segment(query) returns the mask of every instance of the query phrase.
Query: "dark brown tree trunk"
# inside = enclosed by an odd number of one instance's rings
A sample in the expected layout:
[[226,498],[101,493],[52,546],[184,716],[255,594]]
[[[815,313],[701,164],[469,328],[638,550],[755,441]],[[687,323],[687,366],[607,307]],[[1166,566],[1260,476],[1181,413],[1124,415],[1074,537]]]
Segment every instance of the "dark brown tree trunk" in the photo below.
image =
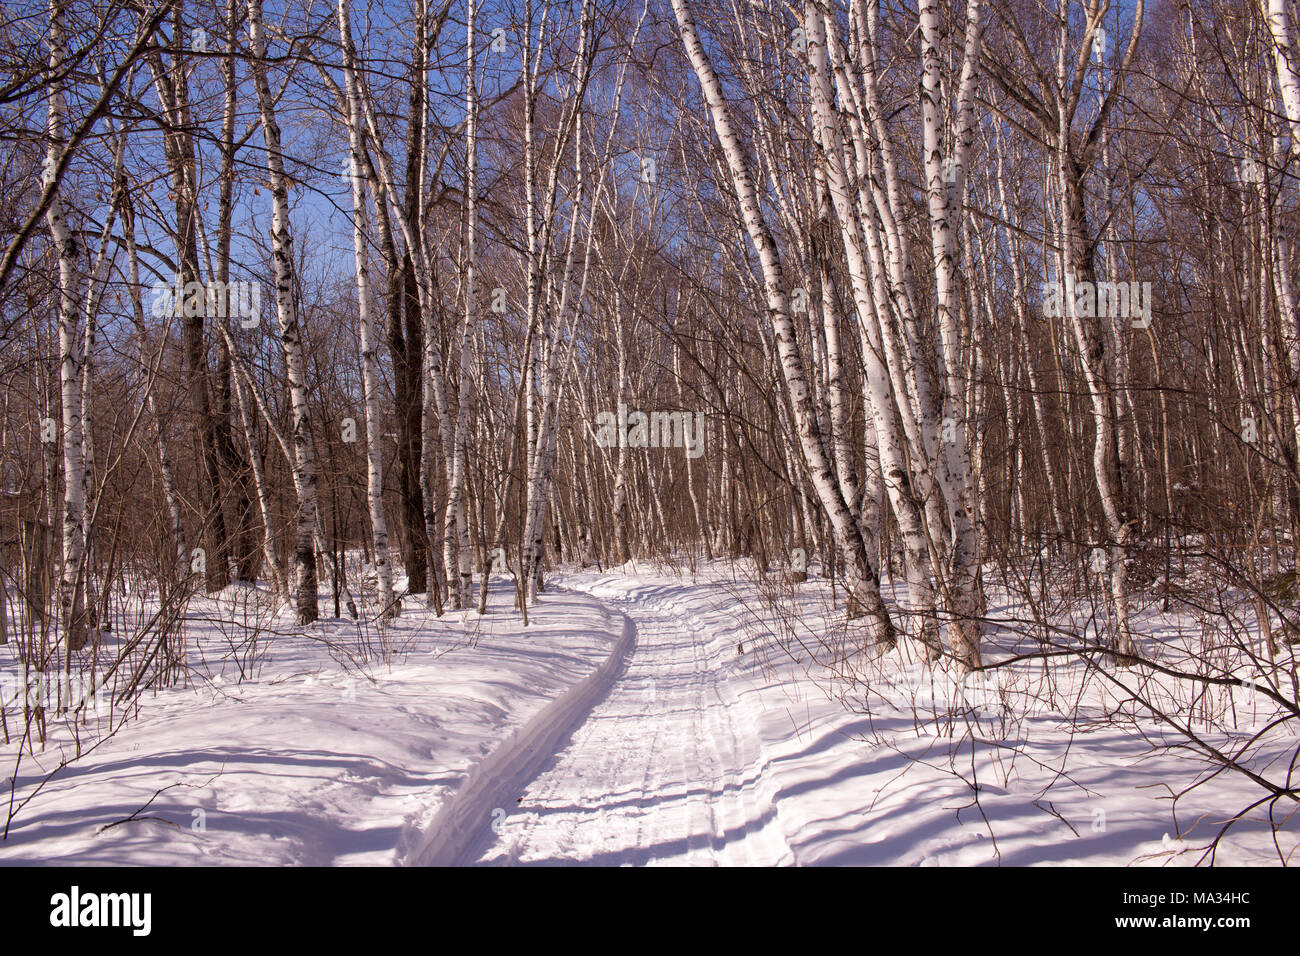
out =
[[[402,534],[400,538],[402,558],[408,577],[408,590],[412,593],[425,593],[428,587],[427,561],[428,543],[424,528],[424,505],[419,479],[420,457],[420,422],[422,386],[421,358],[423,346],[417,296],[414,311],[405,289],[407,270],[396,265],[390,234],[386,239],[385,255],[389,256],[388,311],[388,329],[389,345],[393,360],[397,433],[396,475],[401,502]],[[403,308],[404,298],[408,308]]]

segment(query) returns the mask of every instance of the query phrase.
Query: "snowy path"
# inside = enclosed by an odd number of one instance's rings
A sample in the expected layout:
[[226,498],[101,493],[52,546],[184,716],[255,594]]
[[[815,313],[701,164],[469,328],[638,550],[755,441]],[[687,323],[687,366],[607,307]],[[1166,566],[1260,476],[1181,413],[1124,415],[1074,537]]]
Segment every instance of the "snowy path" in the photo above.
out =
[[579,862],[601,865],[690,864],[773,864],[791,861],[773,805],[761,792],[759,741],[753,727],[737,727],[735,702],[728,699],[722,664],[727,650],[671,599],[683,588],[667,586],[637,590],[628,600],[608,602],[629,616],[635,625],[635,644],[624,670],[608,695],[571,734],[566,745],[525,788],[519,801],[461,861],[500,865]]
[[[358,639],[353,623],[327,620],[301,634],[288,625],[259,651],[253,667],[230,652],[229,633],[209,620],[237,619],[238,594],[196,601],[191,638],[203,652],[190,682],[145,695],[133,720],[100,737],[106,717],[51,723],[47,747],[18,762],[16,742],[0,746],[0,762],[14,778],[19,811],[0,849],[0,864],[307,865],[579,864],[802,865],[1165,865],[1220,827],[1223,807],[1243,806],[1252,794],[1239,778],[1219,777],[1179,803],[1179,823],[1172,818],[1167,789],[1192,782],[1193,765],[1177,752],[1155,753],[1125,726],[1100,725],[1081,734],[1034,696],[1037,669],[1012,674],[984,724],[979,751],[918,716],[934,703],[933,675],[888,657],[867,701],[829,696],[826,666],[816,652],[832,609],[824,585],[806,586],[797,598],[797,632],[768,617],[762,599],[727,567],[702,568],[694,575],[631,566],[601,571],[559,571],[526,628],[510,609],[512,589],[499,581],[489,615],[434,615],[414,606],[387,629],[391,659],[344,666],[335,649]],[[1233,866],[1277,863],[1267,819],[1240,824],[1217,861]],[[1085,691],[1088,713],[1109,713],[1115,702],[1092,686]],[[14,669],[11,645],[0,649],[0,692]],[[77,731],[101,745],[72,761]],[[1085,693],[1062,682],[1059,697]]]
[[[393,649],[391,662],[373,659],[363,667],[344,667],[331,649],[356,640],[355,624],[327,619],[301,634],[288,621],[251,664],[235,665],[223,629],[206,622],[220,614],[229,620],[246,607],[203,598],[193,601],[190,637],[204,653],[189,682],[145,695],[139,714],[112,737],[95,738],[108,722],[106,715],[80,728],[83,740],[103,740],[103,745],[59,771],[75,744],[67,719],[51,721],[48,747],[18,763],[16,743],[0,746],[0,785],[18,767],[16,803],[43,789],[16,818],[0,849],[0,866],[49,862],[107,865],[385,865],[430,856],[465,834],[491,830],[486,814],[497,804],[493,788],[533,777],[572,726],[603,696],[632,640],[623,616],[588,595],[569,590],[552,596],[524,629],[513,614],[436,616],[414,603],[387,629],[385,646]],[[0,693],[9,690],[8,726],[14,728],[14,648],[0,645]],[[492,597],[499,607],[511,600],[503,584]],[[134,814],[142,815],[130,825],[115,825]]]

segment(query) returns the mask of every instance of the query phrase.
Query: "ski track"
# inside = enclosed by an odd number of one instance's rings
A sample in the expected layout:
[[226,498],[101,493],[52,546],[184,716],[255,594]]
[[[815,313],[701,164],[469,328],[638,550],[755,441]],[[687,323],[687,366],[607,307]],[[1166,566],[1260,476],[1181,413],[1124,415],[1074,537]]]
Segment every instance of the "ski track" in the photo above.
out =
[[763,792],[758,736],[751,725],[745,733],[735,723],[736,701],[729,698],[725,664],[730,643],[716,640],[690,611],[672,599],[682,587],[665,586],[640,589],[624,600],[600,597],[633,620],[636,644],[607,696],[574,728],[566,743],[525,787],[498,826],[463,855],[459,862],[489,865],[537,865],[571,863],[598,865],[769,865],[793,862],[769,793]]

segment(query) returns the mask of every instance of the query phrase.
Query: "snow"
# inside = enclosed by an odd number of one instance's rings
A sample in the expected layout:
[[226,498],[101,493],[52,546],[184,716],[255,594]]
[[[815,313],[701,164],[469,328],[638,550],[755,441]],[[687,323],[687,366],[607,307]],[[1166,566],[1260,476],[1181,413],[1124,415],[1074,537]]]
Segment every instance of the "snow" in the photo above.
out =
[[[608,660],[622,633],[623,621],[590,598],[576,593],[550,595],[522,629],[503,586],[491,598],[498,609],[484,616],[447,614],[441,621],[409,600],[389,639],[404,650],[393,663],[359,668],[330,654],[326,642],[282,632],[270,639],[266,659],[255,679],[241,682],[231,660],[214,667],[211,680],[192,688],[166,689],[144,699],[139,714],[104,744],[58,773],[16,818],[0,848],[0,864],[299,864],[312,865],[391,864],[422,836],[422,829],[500,743]],[[16,799],[21,800],[70,749],[70,732],[64,727],[61,742],[20,765]],[[223,640],[214,627],[192,632],[212,661]],[[344,639],[351,625],[326,621],[316,634]],[[139,820],[102,829],[137,812],[166,786]],[[2,749],[6,768],[12,768],[17,743]],[[212,614],[211,602],[198,601],[191,614]],[[5,668],[12,668],[12,645],[0,649]]]
[[[871,695],[871,715],[853,713],[826,691],[826,670],[808,649],[789,654],[778,645],[779,622],[764,636],[751,587],[718,568],[705,569],[696,583],[639,569],[637,575],[570,576],[559,579],[623,609],[637,624],[637,645],[625,676],[522,797],[518,807],[464,859],[484,863],[903,865],[1190,864],[1224,817],[1222,810],[1246,805],[1252,790],[1226,775],[1179,805],[1179,821],[1200,823],[1177,838],[1166,787],[1189,781],[1201,766],[1173,753],[1152,754],[1148,743],[1116,726],[1073,736],[1058,710],[1016,701],[1022,720],[1002,713],[999,690],[978,686],[965,698],[983,705],[973,770],[969,742],[956,748],[948,727],[918,724],[910,703],[953,699],[919,663],[902,669],[896,654],[859,668],[879,667],[884,676]],[[1218,863],[1276,863],[1266,828],[1256,821],[1244,823],[1219,854]],[[804,644],[818,628],[816,588],[806,588]],[[1087,691],[1102,705],[1107,692],[1096,685]],[[1015,699],[1014,677],[1003,692]],[[1078,689],[1061,685],[1058,698]]]
[[[1227,818],[1260,794],[1239,775],[1221,773],[1173,805],[1170,797],[1204,775],[1207,765],[1190,754],[1157,746],[1177,738],[1148,719],[1071,723],[1062,716],[1073,701],[1086,718],[1124,709],[1123,695],[1081,667],[1062,667],[1047,685],[1032,665],[1011,667],[996,683],[967,686],[965,699],[979,708],[953,707],[954,685],[906,654],[842,653],[826,584],[810,580],[774,619],[750,581],[715,563],[691,575],[643,566],[554,574],[525,628],[504,584],[494,585],[490,613],[434,617],[410,602],[388,636],[389,658],[360,666],[337,649],[355,641],[354,624],[328,621],[305,635],[289,627],[271,638],[258,673],[241,682],[218,628],[195,623],[191,636],[209,664],[203,681],[150,694],[115,736],[56,774],[16,817],[0,851],[0,864],[422,864],[765,865],[1190,864]],[[1215,861],[1232,864],[1277,864],[1267,821],[1259,814],[1234,826]],[[16,800],[27,797],[70,744],[66,726],[59,740],[20,764]],[[1152,613],[1140,619],[1146,633],[1171,643],[1186,622]],[[1267,716],[1237,696],[1240,735],[1262,727]],[[1291,754],[1294,738],[1265,742],[1261,760]],[[1296,844],[1294,822],[1280,835],[1284,853]],[[1020,609],[991,604],[990,614],[1013,619]],[[191,614],[210,617],[218,608],[198,605]],[[0,751],[12,768],[16,743]]]

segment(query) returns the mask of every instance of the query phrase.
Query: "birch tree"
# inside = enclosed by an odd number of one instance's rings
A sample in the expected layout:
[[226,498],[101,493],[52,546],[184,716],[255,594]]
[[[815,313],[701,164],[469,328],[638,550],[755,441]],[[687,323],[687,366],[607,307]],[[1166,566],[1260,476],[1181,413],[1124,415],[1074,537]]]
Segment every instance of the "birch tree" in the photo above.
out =
[[368,244],[369,240],[362,112],[356,78],[357,65],[353,42],[348,0],[338,0],[338,16],[345,77],[345,101],[349,114],[348,129],[354,251],[358,313],[358,330],[362,367],[365,419],[367,474],[367,496],[372,532],[381,616],[387,618],[396,617],[400,607],[394,598],[386,516],[384,510],[383,458],[381,445],[383,426],[379,405],[380,389],[375,330],[372,324]]
[[[1115,64],[1105,70],[1109,82],[1100,87],[1097,109],[1081,134],[1074,131],[1075,118],[1083,98],[1090,60],[1105,58],[1101,22],[1109,7],[1108,0],[1092,0],[1086,5],[1083,32],[1077,48],[1071,40],[1068,0],[1060,0],[1057,10],[1056,53],[1054,70],[1044,70],[1024,33],[1013,28],[1007,35],[1034,75],[1033,87],[998,57],[986,56],[985,64],[1004,92],[1034,119],[1039,135],[1051,153],[1060,237],[1058,282],[1062,285],[1065,317],[1085,379],[1094,434],[1091,461],[1103,514],[1111,606],[1114,614],[1114,650],[1121,663],[1132,658],[1134,648],[1129,621],[1128,567],[1139,524],[1130,507],[1131,463],[1122,452],[1121,398],[1117,372],[1118,336],[1107,320],[1080,311],[1074,289],[1095,288],[1098,276],[1096,258],[1099,238],[1090,225],[1084,181],[1097,162],[1106,123],[1120,95],[1142,32],[1144,2],[1139,0],[1134,8],[1127,44]],[[1004,8],[999,11],[1005,23],[1009,14]]]
[[318,618],[318,597],[314,539],[318,517],[316,464],[310,429],[310,412],[305,359],[295,296],[296,280],[288,197],[288,181],[284,169],[280,130],[267,73],[267,52],[261,0],[248,0],[249,32],[252,53],[251,66],[266,154],[266,166],[271,188],[272,206],[271,240],[274,267],[276,309],[289,384],[292,415],[293,479],[297,500],[296,534],[294,552],[295,576],[295,601],[298,623],[305,626]]
[[[60,191],[55,189],[49,200],[45,219],[58,254],[58,317],[64,485],[62,524],[63,541],[59,590],[61,615],[67,649],[70,653],[86,646],[86,629],[84,591],[85,555],[85,510],[86,498],[83,421],[82,416],[83,339],[79,327],[80,304],[84,301],[85,289],[81,272],[81,247],[69,226]],[[50,83],[47,104],[48,145],[45,162],[48,177],[63,157],[67,111],[63,76],[67,67],[66,0],[51,0],[49,40]]]
[[895,630],[880,596],[878,582],[871,573],[861,532],[843,499],[813,416],[801,355],[790,318],[788,298],[778,248],[764,216],[749,168],[719,81],[700,39],[687,0],[673,0],[673,7],[685,51],[703,91],[719,142],[724,152],[747,233],[762,268],[766,309],[779,352],[782,374],[792,409],[806,468],[834,530],[845,566],[846,586],[855,605],[851,612],[866,616],[871,639],[892,644]]
[[446,550],[445,559],[449,573],[455,567],[454,607],[467,609],[471,606],[473,563],[464,495],[468,468],[468,448],[474,413],[475,366],[473,352],[477,304],[476,272],[477,210],[477,127],[478,113],[476,67],[476,39],[477,9],[475,0],[468,0],[466,38],[466,109],[465,250],[464,273],[465,295],[464,320],[461,335],[458,408],[449,481],[445,531]]

